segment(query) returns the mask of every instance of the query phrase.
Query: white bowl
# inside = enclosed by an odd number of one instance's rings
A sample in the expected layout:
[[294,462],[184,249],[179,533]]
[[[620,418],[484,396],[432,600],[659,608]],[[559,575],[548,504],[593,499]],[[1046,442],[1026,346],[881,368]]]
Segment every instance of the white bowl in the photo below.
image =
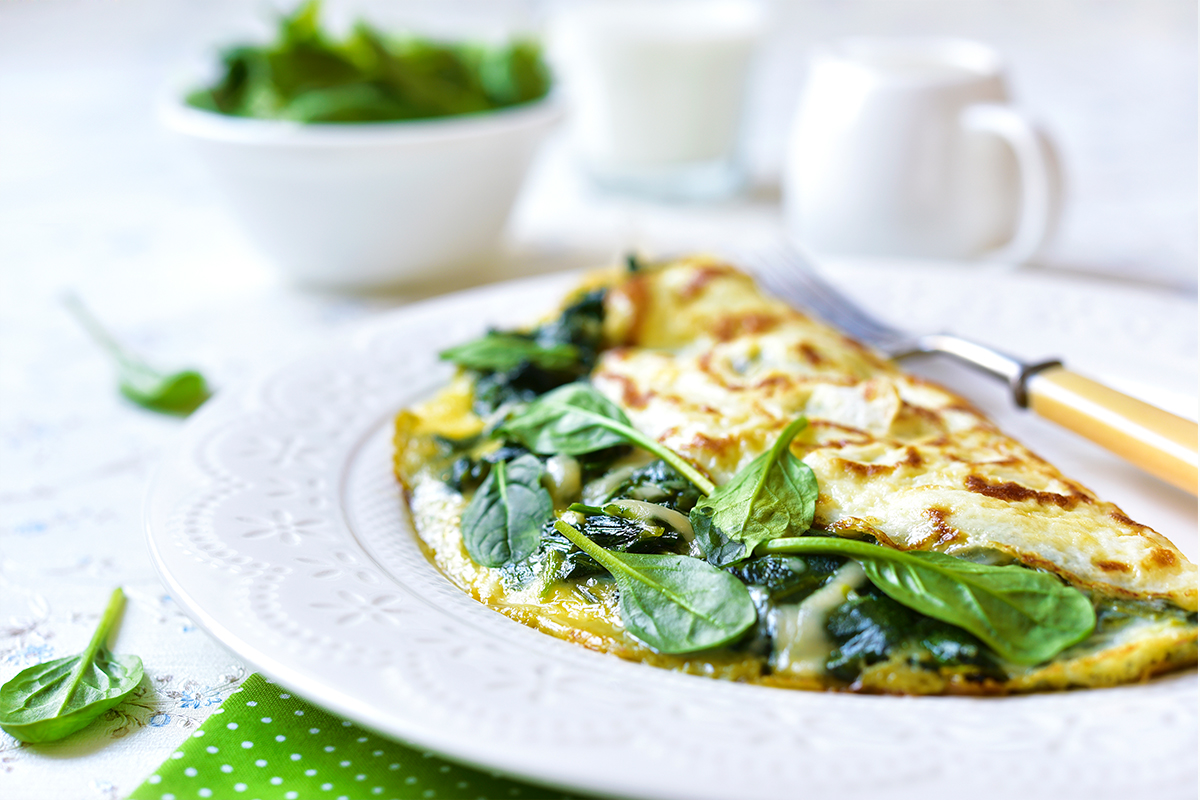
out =
[[449,273],[495,248],[537,147],[562,113],[552,96],[526,105],[482,113],[429,120],[376,123],[310,124],[232,117],[191,107],[179,100],[164,104],[161,116],[167,127],[190,140],[209,167],[251,240],[293,281],[306,286],[361,289],[411,282]]

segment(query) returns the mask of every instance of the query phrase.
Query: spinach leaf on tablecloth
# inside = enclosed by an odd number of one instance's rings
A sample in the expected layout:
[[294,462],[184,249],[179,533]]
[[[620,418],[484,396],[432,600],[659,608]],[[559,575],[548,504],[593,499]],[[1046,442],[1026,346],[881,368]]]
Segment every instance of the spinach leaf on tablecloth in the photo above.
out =
[[21,741],[35,743],[59,740],[85,727],[102,714],[120,703],[138,686],[143,674],[142,660],[137,656],[114,654],[105,646],[120,616],[124,603],[124,594],[118,587],[112,594],[108,605],[86,649],[78,655],[37,664],[22,671],[0,688],[0,728]]
[[101,325],[76,296],[68,294],[64,299],[67,308],[91,336],[111,357],[116,367],[119,391],[130,401],[144,408],[161,413],[184,416],[193,412],[211,396],[206,380],[201,374],[193,370],[165,373],[155,369],[122,345]]

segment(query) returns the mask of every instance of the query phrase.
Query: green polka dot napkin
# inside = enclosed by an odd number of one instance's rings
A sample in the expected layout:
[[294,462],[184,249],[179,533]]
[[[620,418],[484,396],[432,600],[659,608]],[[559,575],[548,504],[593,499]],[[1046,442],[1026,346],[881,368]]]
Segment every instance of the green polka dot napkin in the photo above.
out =
[[492,774],[452,764],[431,754],[378,736],[320,710],[256,674],[248,678],[185,743],[130,795],[129,800],[191,800],[199,797],[220,800],[434,800],[527,800],[572,799],[569,795],[508,780]]

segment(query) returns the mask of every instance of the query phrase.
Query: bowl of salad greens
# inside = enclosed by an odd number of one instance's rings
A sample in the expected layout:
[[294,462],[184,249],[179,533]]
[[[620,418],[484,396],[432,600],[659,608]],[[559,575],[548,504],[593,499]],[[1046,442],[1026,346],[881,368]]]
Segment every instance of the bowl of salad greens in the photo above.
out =
[[535,151],[561,115],[538,43],[522,40],[491,44],[432,41],[426,38],[389,36],[360,21],[346,37],[333,37],[319,26],[319,4],[311,1],[280,20],[276,41],[225,48],[216,78],[165,104],[162,121],[196,147],[251,240],[295,282],[317,287],[370,288],[424,279],[476,263],[497,245]]

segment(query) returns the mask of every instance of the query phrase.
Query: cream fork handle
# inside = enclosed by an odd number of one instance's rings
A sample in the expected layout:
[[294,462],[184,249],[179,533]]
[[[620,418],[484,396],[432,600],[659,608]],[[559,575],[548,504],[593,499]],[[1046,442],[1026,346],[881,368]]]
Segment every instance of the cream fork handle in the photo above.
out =
[[1128,396],[1060,366],[1051,366],[1030,375],[1025,384],[1029,407],[1036,413],[1093,441],[1150,473],[1192,494],[1197,495],[1197,424]]

